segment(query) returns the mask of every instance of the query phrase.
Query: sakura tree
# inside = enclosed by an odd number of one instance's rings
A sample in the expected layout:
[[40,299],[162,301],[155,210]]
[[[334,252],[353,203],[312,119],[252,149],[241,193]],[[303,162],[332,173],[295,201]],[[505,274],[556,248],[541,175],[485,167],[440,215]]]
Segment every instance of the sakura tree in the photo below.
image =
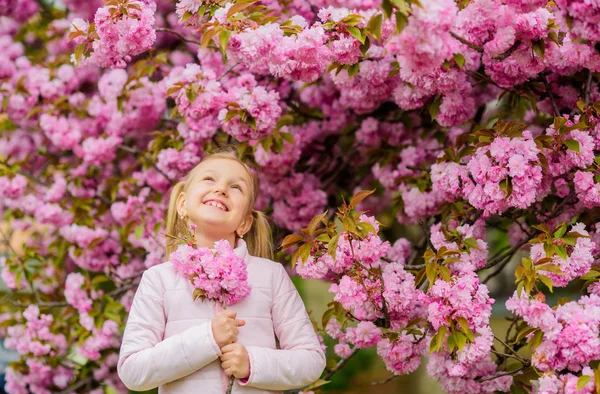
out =
[[[335,341],[329,367],[322,379],[303,391],[317,391],[361,349],[374,347],[393,376],[413,373],[422,362],[448,393],[600,393],[600,269],[597,265],[600,194],[600,4],[587,0],[287,0],[283,1],[165,0],[60,0],[0,0],[0,99],[0,211],[8,229],[1,234],[10,252],[0,260],[2,279],[11,290],[3,299],[0,334],[21,357],[6,370],[8,393],[83,393],[128,392],[115,374],[120,336],[142,271],[164,261],[164,220],[170,187],[208,153],[232,143],[261,169],[260,208],[272,216],[282,257],[302,277],[328,281],[334,300],[314,324],[319,334]],[[514,270],[514,293],[504,305],[513,314],[509,329],[500,336],[489,328],[492,304],[487,283],[506,270]],[[556,304],[546,300],[552,291],[565,287],[578,290]],[[23,246],[9,243],[15,229],[27,234]],[[524,257],[516,268],[509,264],[517,254]]]

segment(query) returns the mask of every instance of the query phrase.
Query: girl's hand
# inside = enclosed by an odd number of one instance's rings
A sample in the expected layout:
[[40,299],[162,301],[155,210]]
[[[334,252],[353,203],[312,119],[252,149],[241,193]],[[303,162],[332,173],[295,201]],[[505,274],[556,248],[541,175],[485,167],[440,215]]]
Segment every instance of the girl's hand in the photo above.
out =
[[239,332],[238,327],[245,325],[245,321],[241,320],[235,319],[237,313],[232,310],[224,310],[216,313],[212,321],[212,326],[213,336],[217,344],[221,348],[237,341],[237,336]]
[[242,379],[248,378],[250,374],[250,365],[249,356],[247,350],[243,345],[237,343],[233,343],[220,348],[223,354],[220,358],[222,362],[221,366],[227,376],[234,376],[235,378]]

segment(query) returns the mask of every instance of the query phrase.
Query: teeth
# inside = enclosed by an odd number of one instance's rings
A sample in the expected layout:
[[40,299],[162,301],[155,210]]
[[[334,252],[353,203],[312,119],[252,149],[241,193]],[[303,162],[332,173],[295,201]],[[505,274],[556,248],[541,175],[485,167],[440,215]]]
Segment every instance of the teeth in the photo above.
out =
[[205,204],[211,206],[212,206],[220,209],[225,211],[227,210],[225,206],[221,203],[216,201],[210,201]]

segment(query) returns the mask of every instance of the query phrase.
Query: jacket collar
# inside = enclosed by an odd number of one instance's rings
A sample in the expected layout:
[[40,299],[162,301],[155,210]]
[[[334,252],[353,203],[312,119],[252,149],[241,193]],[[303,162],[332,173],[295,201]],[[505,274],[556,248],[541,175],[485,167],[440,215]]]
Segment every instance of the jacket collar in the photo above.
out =
[[234,248],[234,252],[237,256],[241,258],[247,263],[248,263],[248,259],[249,255],[246,242],[242,239],[238,238],[236,242],[236,247]]

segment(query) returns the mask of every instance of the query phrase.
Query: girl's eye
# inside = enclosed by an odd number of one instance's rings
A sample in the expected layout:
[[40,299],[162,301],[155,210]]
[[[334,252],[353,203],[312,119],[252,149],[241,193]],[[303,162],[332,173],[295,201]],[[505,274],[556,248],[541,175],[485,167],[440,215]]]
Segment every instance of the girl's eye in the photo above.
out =
[[202,179],[205,180],[212,180],[210,181],[215,180],[213,178],[209,176],[206,176]]
[[238,188],[236,189],[241,190],[241,187],[238,185],[232,185],[232,188]]

